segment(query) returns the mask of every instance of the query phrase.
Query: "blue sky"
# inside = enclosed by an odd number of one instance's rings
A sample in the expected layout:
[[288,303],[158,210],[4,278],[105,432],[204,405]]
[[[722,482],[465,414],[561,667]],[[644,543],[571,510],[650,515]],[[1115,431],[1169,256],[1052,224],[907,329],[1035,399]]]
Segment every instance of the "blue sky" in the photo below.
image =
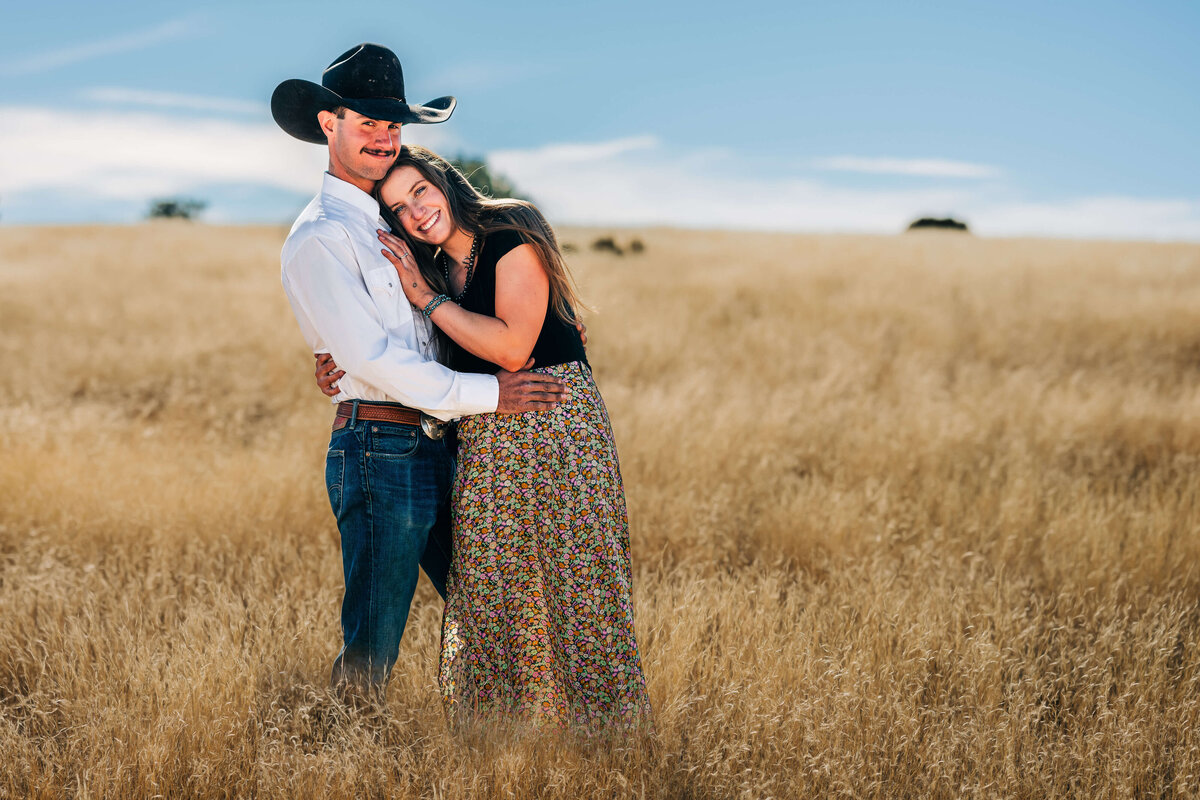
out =
[[471,3],[211,3],[191,8],[158,3],[31,3],[9,6],[0,36],[0,224],[137,220],[153,196],[183,194],[205,198],[213,222],[288,222],[315,191],[324,162],[320,148],[291,140],[272,123],[266,105],[275,84],[292,76],[314,80],[334,57],[362,40],[384,43],[401,55],[410,102],[454,93],[460,106],[443,126],[406,126],[403,137],[449,153],[481,154],[541,204],[553,221],[602,224],[660,224],[760,229],[893,232],[918,215],[957,215],[983,234],[1200,240],[1200,3],[865,3],[744,2]]

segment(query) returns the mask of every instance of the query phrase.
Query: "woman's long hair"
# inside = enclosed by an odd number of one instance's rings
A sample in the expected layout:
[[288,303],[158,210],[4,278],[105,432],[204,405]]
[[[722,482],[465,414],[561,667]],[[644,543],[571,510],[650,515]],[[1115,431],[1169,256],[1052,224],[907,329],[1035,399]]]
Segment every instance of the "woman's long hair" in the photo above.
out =
[[[512,199],[494,199],[481,194],[458,169],[429,149],[415,145],[404,145],[389,172],[405,166],[413,166],[446,197],[453,223],[462,230],[484,236],[495,231],[510,230],[519,232],[524,240],[533,246],[549,279],[551,307],[558,317],[569,324],[574,324],[577,309],[583,308],[565,264],[554,232],[542,214],[529,202]],[[397,235],[405,239],[413,253],[423,276],[434,290],[451,295],[443,274],[435,262],[435,247],[410,238],[396,216],[380,198],[380,190],[386,177],[377,182],[373,194],[380,206],[380,214]]]

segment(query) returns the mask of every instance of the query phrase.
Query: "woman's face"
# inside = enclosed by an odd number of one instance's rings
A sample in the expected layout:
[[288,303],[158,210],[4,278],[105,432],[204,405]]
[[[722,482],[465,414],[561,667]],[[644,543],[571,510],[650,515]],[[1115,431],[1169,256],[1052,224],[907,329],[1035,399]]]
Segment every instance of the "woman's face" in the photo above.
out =
[[380,190],[380,196],[384,205],[392,210],[404,229],[413,239],[437,246],[448,240],[456,229],[444,194],[414,167],[406,165],[393,170],[385,180]]

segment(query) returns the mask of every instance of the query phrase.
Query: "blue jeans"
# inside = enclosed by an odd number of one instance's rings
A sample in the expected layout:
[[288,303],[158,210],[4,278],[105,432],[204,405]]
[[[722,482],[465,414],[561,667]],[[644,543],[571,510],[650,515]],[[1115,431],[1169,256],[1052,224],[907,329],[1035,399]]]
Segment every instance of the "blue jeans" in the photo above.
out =
[[444,440],[431,440],[413,425],[355,419],[331,435],[326,464],[326,485],[340,533],[345,589],[341,612],[344,645],[333,665],[331,683],[382,692],[398,654],[418,576],[418,564],[444,599],[451,552],[449,501],[454,468],[453,458]]

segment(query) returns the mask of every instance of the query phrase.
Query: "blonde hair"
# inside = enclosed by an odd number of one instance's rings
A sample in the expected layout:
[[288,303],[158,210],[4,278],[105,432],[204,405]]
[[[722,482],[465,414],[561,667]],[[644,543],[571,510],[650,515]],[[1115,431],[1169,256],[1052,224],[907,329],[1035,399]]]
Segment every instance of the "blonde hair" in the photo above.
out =
[[[483,236],[496,231],[511,230],[520,233],[525,242],[533,246],[549,280],[551,307],[558,317],[569,324],[574,324],[578,308],[584,308],[562,256],[556,237],[550,225],[534,205],[523,200],[490,198],[479,192],[462,173],[446,160],[429,149],[415,145],[404,145],[389,172],[405,166],[414,167],[446,197],[453,223],[462,230]],[[386,177],[376,183],[373,195],[379,202],[381,215],[396,233],[407,241],[426,280],[437,291],[449,294],[449,288],[434,259],[435,248],[425,243],[417,242],[407,235],[396,216],[381,200],[380,191]]]

